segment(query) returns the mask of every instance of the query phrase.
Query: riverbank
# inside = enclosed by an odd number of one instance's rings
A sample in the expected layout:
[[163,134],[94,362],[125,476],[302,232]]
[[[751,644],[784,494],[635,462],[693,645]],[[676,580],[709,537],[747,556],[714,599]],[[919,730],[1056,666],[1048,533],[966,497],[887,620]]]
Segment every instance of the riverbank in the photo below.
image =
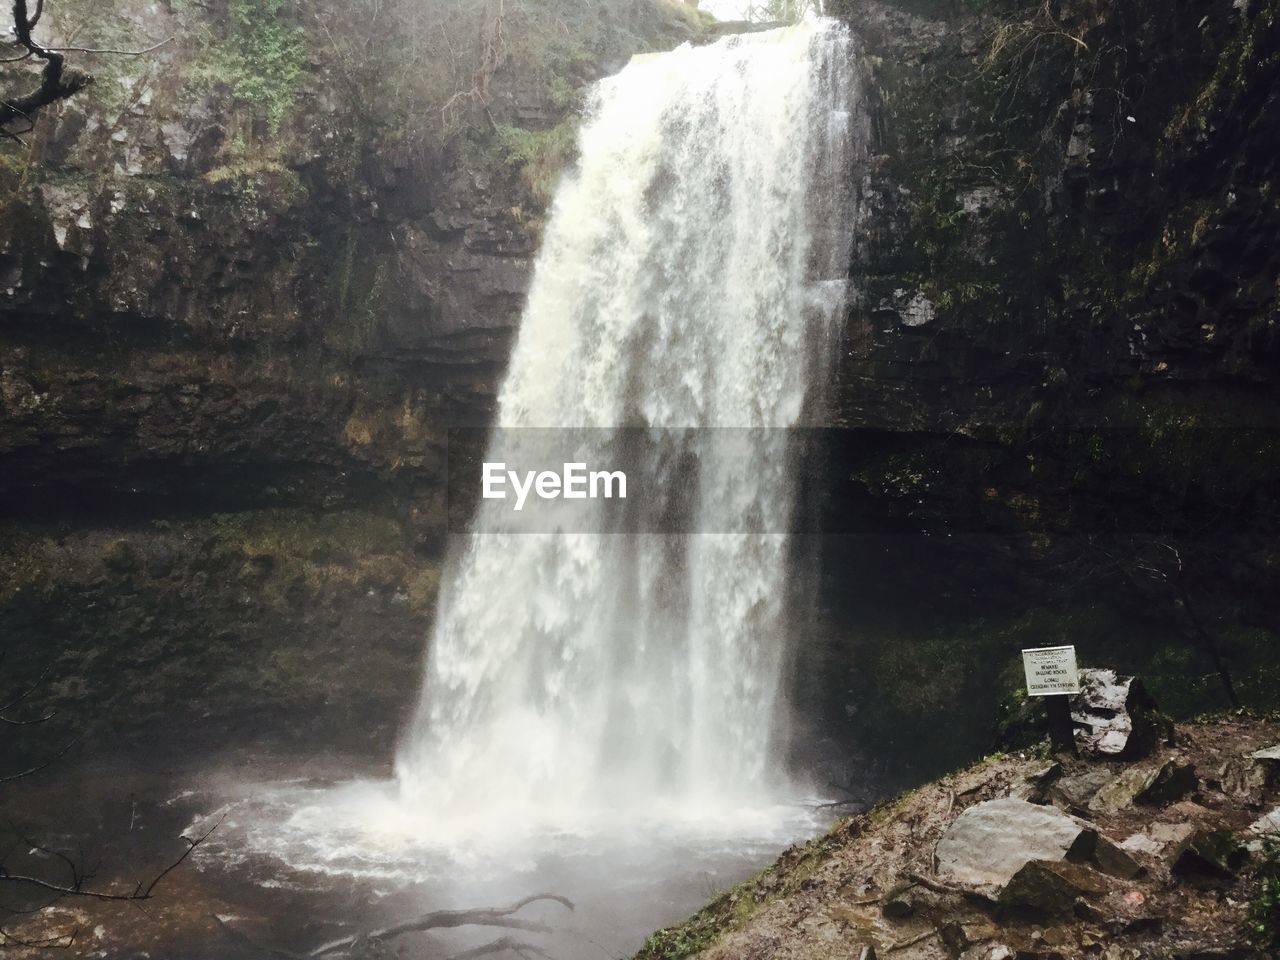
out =
[[[1058,760],[1035,754],[997,755],[841,822],[823,837],[789,851],[757,876],[720,896],[683,924],[654,933],[636,960],[763,960],[886,957],[905,960],[1104,957],[1109,960],[1272,956],[1261,940],[1277,931],[1250,926],[1267,923],[1262,878],[1277,865],[1253,826],[1280,802],[1280,760],[1252,756],[1280,741],[1280,722],[1234,717],[1176,727],[1175,742],[1134,763]],[[1031,884],[1025,877],[996,890],[951,880],[935,855],[951,856],[957,836],[994,801],[1017,797],[1041,806],[1032,815],[1058,809],[1078,816],[1098,838],[1094,861],[1049,867]],[[1024,827],[1016,806],[987,830],[985,846],[994,857]],[[1100,863],[1103,848],[1122,853],[1124,861]]]

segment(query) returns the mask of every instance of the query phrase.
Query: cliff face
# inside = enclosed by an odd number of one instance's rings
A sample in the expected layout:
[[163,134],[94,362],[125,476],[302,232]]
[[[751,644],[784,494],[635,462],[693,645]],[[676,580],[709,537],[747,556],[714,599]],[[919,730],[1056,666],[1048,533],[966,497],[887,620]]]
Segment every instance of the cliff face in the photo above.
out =
[[[487,422],[555,175],[571,153],[577,92],[636,53],[706,35],[707,21],[678,0],[539,3],[288,2],[93,6],[65,0],[50,5],[51,33],[124,48],[177,37],[148,58],[94,62],[98,84],[40,122],[24,147],[0,144],[0,612],[11,663],[53,668],[65,713],[127,738],[149,737],[161,719],[183,738],[228,733],[385,749],[414,690],[440,568],[446,426]],[[1220,663],[1248,703],[1275,703],[1276,555],[1276,289],[1277,24],[1274,0],[1050,3],[843,0],[837,5],[861,36],[876,107],[877,159],[861,191],[868,208],[832,416],[841,427],[820,484],[835,535],[816,544],[825,570],[818,627],[799,652],[795,698],[834,740],[874,742],[888,764],[916,776],[987,746],[999,690],[1016,687],[1018,647],[1074,641],[1085,659],[1143,673],[1171,709],[1186,713],[1221,701]]]
[[42,115],[24,145],[0,144],[0,493],[5,531],[0,549],[0,606],[8,663],[66,678],[57,692],[65,713],[135,737],[166,717],[169,729],[213,736],[232,728],[278,742],[322,730],[326,742],[385,746],[413,689],[433,605],[443,534],[446,428],[486,422],[523,299],[543,210],[558,172],[570,156],[581,89],[638,51],[668,48],[707,32],[708,20],[679,0],[611,0],[584,11],[578,4],[248,2],[95,5],[68,0],[50,4],[43,28],[49,41],[134,49],[171,35],[175,40],[143,59],[94,59],[99,80],[82,96]]
[[1018,699],[1020,647],[1076,643],[1084,660],[1140,672],[1169,708],[1182,715],[1227,703],[1224,671],[1244,703],[1269,708],[1277,704],[1276,503],[1272,494],[1280,469],[1277,435],[1277,209],[1274,199],[1280,131],[1280,30],[1275,3],[937,2],[851,3],[841,7],[867,46],[869,81],[879,98],[877,164],[863,191],[871,212],[855,274],[862,300],[850,317],[835,417],[848,430],[833,442],[829,518],[832,528],[857,534],[824,540],[826,621],[840,626],[811,647],[808,674],[825,680],[800,692],[812,703],[826,695],[826,725],[879,744],[894,764],[924,771],[954,766],[991,738],[998,705],[1014,727],[1028,716]]

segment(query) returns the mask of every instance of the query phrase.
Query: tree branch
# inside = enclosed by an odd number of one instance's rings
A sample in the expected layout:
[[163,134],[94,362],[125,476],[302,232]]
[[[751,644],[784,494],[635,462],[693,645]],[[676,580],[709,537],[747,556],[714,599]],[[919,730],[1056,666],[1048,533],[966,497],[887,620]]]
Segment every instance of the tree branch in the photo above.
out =
[[162,870],[148,883],[139,882],[132,892],[118,893],[85,889],[84,884],[89,878],[81,873],[69,858],[59,855],[70,867],[72,874],[70,883],[59,884],[24,875],[11,874],[0,869],[0,882],[26,886],[57,894],[61,897],[78,897],[100,901],[117,902],[133,902],[151,899],[158,884],[171,872],[184,862],[221,824],[221,819],[207,831],[195,840],[188,840],[189,847],[177,859]]
[[64,54],[41,46],[33,37],[32,30],[43,12],[43,0],[37,0],[35,16],[28,16],[27,0],[13,0],[13,27],[17,42],[36,58],[45,62],[40,85],[35,91],[12,100],[0,99],[0,127],[18,119],[25,119],[30,123],[31,115],[43,107],[73,96],[94,82],[93,75],[77,70],[66,69]]
[[574,909],[573,903],[565,897],[547,892],[527,897],[505,908],[486,908],[466,910],[445,910],[432,912],[417,919],[367,933],[349,936],[329,943],[312,950],[307,956],[320,957],[346,950],[358,942],[380,942],[413,932],[463,926],[496,926],[535,932],[550,932],[551,928],[535,921],[521,919],[513,915],[529,904],[540,901],[556,901],[570,910]]

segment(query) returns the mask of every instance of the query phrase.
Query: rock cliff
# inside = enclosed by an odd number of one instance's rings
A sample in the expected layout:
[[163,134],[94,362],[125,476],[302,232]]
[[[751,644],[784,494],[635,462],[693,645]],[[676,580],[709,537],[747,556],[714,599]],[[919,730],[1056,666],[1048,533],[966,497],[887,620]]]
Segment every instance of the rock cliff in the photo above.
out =
[[[176,38],[146,58],[91,60],[99,82],[40,121],[23,145],[0,143],[0,610],[11,660],[34,672],[53,664],[65,715],[102,727],[105,742],[148,741],[159,722],[182,737],[254,736],[277,743],[313,736],[384,756],[415,685],[442,557],[446,428],[487,422],[555,176],[572,154],[574,115],[584,85],[637,53],[707,36],[716,27],[679,0],[292,3],[50,2],[51,36],[123,47]],[[1167,707],[1182,715],[1225,702],[1224,674],[1246,704],[1277,703],[1276,417],[1277,31],[1275,0],[1116,3],[1103,0],[840,0],[832,5],[858,32],[876,107],[875,163],[859,188],[868,213],[851,268],[855,289],[833,393],[826,467],[811,480],[832,535],[813,541],[824,575],[816,615],[795,664],[798,729],[827,757],[868,742],[895,776],[920,777],[984,749],[998,708],[1012,737],[1035,717],[1016,697],[1018,647],[1074,641],[1086,662],[1142,673]]]

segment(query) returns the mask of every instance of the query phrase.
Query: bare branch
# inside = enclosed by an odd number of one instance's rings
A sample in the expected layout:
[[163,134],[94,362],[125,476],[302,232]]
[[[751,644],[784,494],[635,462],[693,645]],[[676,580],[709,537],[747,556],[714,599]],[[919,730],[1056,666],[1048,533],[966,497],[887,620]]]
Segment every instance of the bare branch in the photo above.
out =
[[349,936],[321,946],[311,951],[307,956],[320,957],[346,950],[359,941],[376,942],[388,940],[412,932],[464,926],[496,926],[535,932],[550,932],[551,928],[539,922],[521,919],[512,915],[530,904],[541,901],[554,901],[573,911],[574,904],[563,896],[547,893],[540,893],[525,898],[507,907],[435,911],[417,919],[368,933]]
[[71,881],[66,884],[59,884],[24,875],[0,873],[0,882],[26,886],[56,894],[62,897],[78,897],[100,901],[119,902],[145,901],[151,898],[156,887],[166,876],[184,862],[196,848],[202,844],[221,823],[221,819],[207,831],[195,840],[188,840],[189,847],[183,854],[157,874],[146,886],[140,881],[131,893],[117,893],[85,889],[83,884],[89,879],[89,875],[82,874],[72,861],[63,855],[62,860],[70,864],[72,874]]
[[124,50],[77,47],[51,47],[46,49],[63,53],[74,52],[89,54],[105,54],[130,57],[138,57],[155,51],[173,41],[175,37],[171,36],[146,48],[138,50]]
[[11,100],[0,100],[0,128],[18,118],[28,119],[39,109],[74,95],[93,83],[93,76],[82,71],[66,69],[64,54],[43,47],[33,38],[32,29],[43,11],[43,0],[38,0],[35,18],[28,16],[27,0],[13,0],[13,27],[18,44],[25,48],[36,58],[45,61],[45,67],[41,73],[41,84],[35,91]]
[[37,765],[14,774],[0,776],[0,783],[12,782],[32,775],[39,772],[67,754],[80,740],[77,738],[69,742],[58,752]]

